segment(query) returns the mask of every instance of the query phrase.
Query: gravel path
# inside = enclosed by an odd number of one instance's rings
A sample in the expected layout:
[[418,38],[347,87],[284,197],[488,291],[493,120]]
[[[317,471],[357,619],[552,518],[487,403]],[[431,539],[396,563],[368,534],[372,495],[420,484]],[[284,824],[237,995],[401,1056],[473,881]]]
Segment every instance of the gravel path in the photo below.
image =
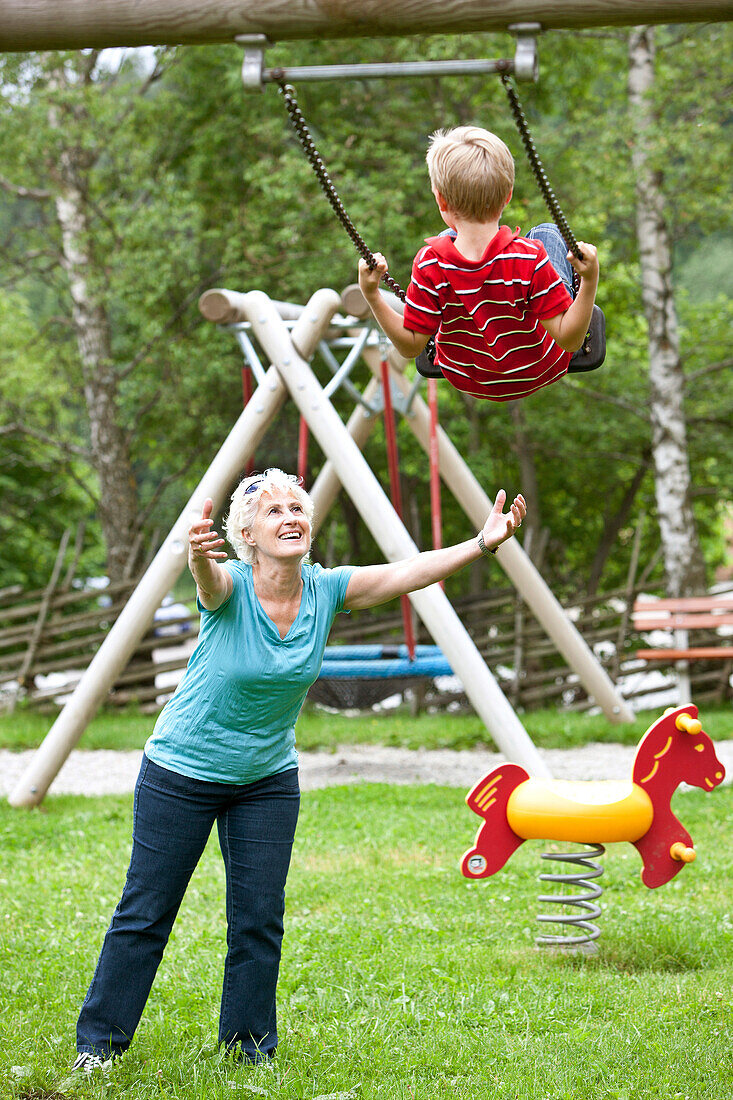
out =
[[[334,752],[304,752],[300,754],[300,778],[303,791],[335,785],[363,782],[380,782],[396,784],[438,784],[468,789],[484,774],[504,760],[501,754],[480,750],[412,750],[364,745],[344,747]],[[139,768],[140,750],[122,751],[73,751],[52,786],[51,793],[96,795],[129,793],[133,790]],[[627,746],[595,743],[573,750],[541,750],[555,778],[566,779],[624,779],[630,776],[635,748]],[[0,754],[0,796],[6,796],[21,776],[32,756],[32,752],[13,753],[3,750]],[[717,743],[717,753],[726,770],[726,783],[733,782],[733,740]]]

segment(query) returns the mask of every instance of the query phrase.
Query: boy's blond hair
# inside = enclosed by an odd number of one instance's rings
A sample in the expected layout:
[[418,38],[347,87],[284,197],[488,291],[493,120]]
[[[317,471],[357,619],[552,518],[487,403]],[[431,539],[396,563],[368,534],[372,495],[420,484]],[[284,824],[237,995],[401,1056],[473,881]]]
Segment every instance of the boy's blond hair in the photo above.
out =
[[426,158],[432,188],[441,194],[452,212],[470,221],[485,221],[498,217],[508,200],[514,184],[514,162],[508,147],[493,133],[476,126],[462,126],[447,131],[439,130],[432,134]]

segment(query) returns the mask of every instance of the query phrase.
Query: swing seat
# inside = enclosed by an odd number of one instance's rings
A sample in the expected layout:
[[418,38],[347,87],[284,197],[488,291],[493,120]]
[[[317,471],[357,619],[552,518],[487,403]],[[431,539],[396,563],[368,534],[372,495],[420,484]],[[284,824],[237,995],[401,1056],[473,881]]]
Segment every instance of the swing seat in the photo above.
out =
[[436,645],[416,645],[414,656],[410,657],[407,645],[342,645],[326,647],[319,677],[309,690],[308,696],[312,701],[338,709],[366,709],[393,695],[400,694],[420,680],[431,680],[439,676],[453,675],[453,669]]
[[572,355],[568,369],[568,374],[589,372],[600,367],[604,361],[606,352],[605,317],[599,306],[594,304],[589,330],[581,348]]
[[435,338],[431,336],[424,350],[416,357],[415,362],[416,368],[418,372],[422,377],[430,379],[442,379],[444,376],[440,368],[435,362],[436,349]]
[[[572,355],[568,369],[569,374],[589,372],[599,368],[604,361],[606,352],[605,317],[599,306],[594,304],[588,333],[581,348]],[[416,369],[422,377],[440,379],[444,377],[440,368],[435,362],[435,340],[432,336],[425,348],[415,360]]]

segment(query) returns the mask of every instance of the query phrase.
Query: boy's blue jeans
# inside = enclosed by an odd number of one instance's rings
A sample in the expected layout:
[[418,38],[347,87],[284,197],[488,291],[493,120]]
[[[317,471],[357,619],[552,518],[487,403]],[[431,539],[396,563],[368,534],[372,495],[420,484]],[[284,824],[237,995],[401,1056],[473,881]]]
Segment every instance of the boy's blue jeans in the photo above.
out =
[[227,949],[220,1014],[219,1041],[252,1061],[263,1061],[273,1054],[277,1044],[275,996],[283,932],[284,892],[300,802],[297,768],[245,785],[228,785],[201,781],[164,769],[144,756],[134,795],[132,855],[124,890],[105,937],[99,961],[77,1023],[77,1049],[108,1057],[123,1053],[129,1045],[138,1024],[183,896],[216,820],[226,871]]
[[527,232],[526,238],[539,240],[544,246],[548,254],[550,261],[573,298],[575,294],[573,287],[573,269],[567,257],[568,248],[557,226],[553,223],[541,223]]

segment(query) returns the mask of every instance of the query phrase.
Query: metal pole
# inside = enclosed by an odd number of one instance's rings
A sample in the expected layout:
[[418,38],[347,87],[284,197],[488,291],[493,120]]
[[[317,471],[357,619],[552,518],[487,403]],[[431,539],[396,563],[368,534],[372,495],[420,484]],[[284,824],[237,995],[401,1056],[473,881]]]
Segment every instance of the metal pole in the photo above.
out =
[[507,59],[466,59],[458,60],[382,63],[345,64],[264,69],[261,80],[265,83],[281,82],[296,83],[336,80],[364,80],[390,78],[436,77],[458,75],[509,73],[514,72],[514,61]]

